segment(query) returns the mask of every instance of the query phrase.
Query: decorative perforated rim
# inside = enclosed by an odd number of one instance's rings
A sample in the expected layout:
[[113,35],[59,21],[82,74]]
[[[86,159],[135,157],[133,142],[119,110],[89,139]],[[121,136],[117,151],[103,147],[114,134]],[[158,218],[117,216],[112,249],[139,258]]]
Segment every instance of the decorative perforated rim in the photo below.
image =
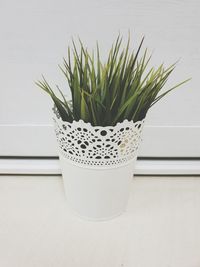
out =
[[141,135],[144,123],[145,120],[135,122],[126,120],[113,126],[107,126],[103,127],[99,126],[93,126],[89,123],[85,123],[83,120],[75,121],[71,123],[62,120],[54,108],[54,114],[53,118],[54,122],[56,136],[60,154],[71,162],[78,166],[93,167],[107,167],[124,165],[133,160],[137,155],[139,145],[141,141]]

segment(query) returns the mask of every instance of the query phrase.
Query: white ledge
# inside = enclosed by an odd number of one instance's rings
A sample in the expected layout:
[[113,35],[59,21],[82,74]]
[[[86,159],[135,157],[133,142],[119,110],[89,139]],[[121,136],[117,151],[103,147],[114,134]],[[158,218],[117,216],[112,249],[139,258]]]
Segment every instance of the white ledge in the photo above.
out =
[[[136,163],[135,175],[200,175],[200,160],[197,159],[195,160],[144,160],[140,159]],[[0,159],[0,174],[29,174],[35,175],[39,174],[48,175],[60,175],[61,171],[58,159],[30,159]]]

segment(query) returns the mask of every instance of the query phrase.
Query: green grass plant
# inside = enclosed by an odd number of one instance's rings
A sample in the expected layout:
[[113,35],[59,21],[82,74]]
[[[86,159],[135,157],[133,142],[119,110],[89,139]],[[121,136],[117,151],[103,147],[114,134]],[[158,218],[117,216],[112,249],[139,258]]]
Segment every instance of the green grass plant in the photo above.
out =
[[136,50],[130,51],[130,36],[124,49],[122,45],[123,38],[119,35],[109,51],[107,61],[103,63],[100,56],[100,50],[97,42],[95,52],[89,53],[87,49],[79,39],[78,47],[72,39],[72,48],[68,47],[68,57],[63,59],[63,65],[59,66],[66,79],[70,89],[71,95],[71,99],[66,99],[63,92],[57,87],[61,96],[57,96],[55,92],[44,77],[44,75],[41,81],[36,82],[37,85],[50,95],[61,117],[65,121],[72,122],[73,120],[77,121],[81,119],[86,122],[90,122],[94,126],[114,126],[117,122],[121,122],[126,119],[136,121],[144,119],[149,109],[175,88],[177,88],[189,80],[185,80],[175,85],[169,89],[161,92],[169,77],[176,67],[176,63],[166,68],[163,64],[156,68],[153,67],[149,68],[149,63],[151,58],[148,54],[147,49],[141,50],[144,40],[144,36]]

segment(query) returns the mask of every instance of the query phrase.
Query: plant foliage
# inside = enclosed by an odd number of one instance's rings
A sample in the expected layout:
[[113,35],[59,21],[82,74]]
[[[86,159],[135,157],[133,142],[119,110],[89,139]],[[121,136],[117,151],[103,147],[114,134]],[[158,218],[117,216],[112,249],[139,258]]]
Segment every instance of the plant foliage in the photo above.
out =
[[117,122],[121,122],[125,119],[136,121],[141,120],[145,117],[148,110],[163,97],[171,91],[188,81],[188,79],[176,85],[161,94],[161,90],[166,83],[170,75],[175,68],[176,63],[166,68],[163,64],[156,68],[152,67],[148,68],[151,57],[147,55],[147,49],[139,56],[144,39],[143,37],[137,50],[130,52],[130,39],[129,37],[125,48],[122,48],[122,37],[119,35],[110,50],[107,61],[103,63],[100,58],[100,54],[98,42],[96,48],[95,53],[89,53],[87,49],[79,39],[79,48],[72,39],[73,47],[68,47],[68,59],[63,59],[63,66],[59,66],[67,80],[71,93],[71,101],[67,100],[61,90],[57,87],[60,93],[60,97],[57,96],[54,91],[44,77],[41,81],[36,82],[37,85],[50,95],[61,117],[65,121],[72,122],[73,120],[77,121],[81,119],[86,122],[90,122],[94,126],[114,126]]

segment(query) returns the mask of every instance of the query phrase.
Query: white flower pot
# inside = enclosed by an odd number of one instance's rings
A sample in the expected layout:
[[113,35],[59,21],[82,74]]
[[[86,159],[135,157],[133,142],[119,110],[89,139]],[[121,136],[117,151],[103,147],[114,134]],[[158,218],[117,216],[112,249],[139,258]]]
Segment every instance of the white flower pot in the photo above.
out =
[[81,167],[70,163],[67,159],[60,155],[60,159],[66,196],[68,202],[72,209],[78,214],[82,217],[93,220],[105,220],[113,218],[119,215],[125,211],[127,203],[132,180],[134,167],[134,163],[131,162],[123,166],[117,166],[104,169],[102,168],[93,168]]
[[129,196],[129,191],[131,186],[131,182],[134,172],[134,166],[137,156],[138,147],[141,139],[141,134],[144,122],[144,120],[135,123],[126,120],[114,126],[98,127],[82,121],[74,121],[70,123],[63,121],[58,115],[54,117],[55,129],[58,145],[62,172],[66,197],[69,204],[74,211],[76,213],[82,217],[92,220],[105,220],[110,219],[119,215],[125,211]]

